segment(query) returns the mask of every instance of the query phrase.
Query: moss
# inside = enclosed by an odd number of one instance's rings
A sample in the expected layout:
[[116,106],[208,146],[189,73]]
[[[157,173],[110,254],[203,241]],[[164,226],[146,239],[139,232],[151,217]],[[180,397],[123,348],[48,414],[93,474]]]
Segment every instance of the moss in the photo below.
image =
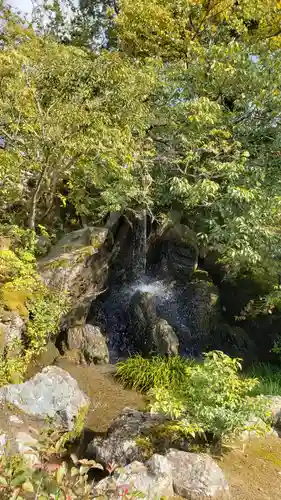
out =
[[69,260],[66,258],[63,258],[59,259],[53,260],[44,264],[43,269],[46,270],[54,270],[62,268],[67,268],[67,267],[69,264]]
[[8,310],[18,312],[20,316],[24,318],[28,318],[28,310],[26,306],[26,302],[30,297],[30,292],[26,290],[21,289],[17,290],[18,289],[13,289],[12,285],[8,286],[4,286],[2,290],[2,294],[1,301],[3,306]]
[[148,436],[144,436],[144,437],[141,436],[136,439],[136,444],[140,450],[144,458],[147,459],[151,458],[154,452],[154,449],[153,444],[151,440]]
[[281,468],[281,457],[279,457],[275,454],[273,452],[269,452],[265,450],[259,450],[257,453],[259,456],[275,465],[279,468]]

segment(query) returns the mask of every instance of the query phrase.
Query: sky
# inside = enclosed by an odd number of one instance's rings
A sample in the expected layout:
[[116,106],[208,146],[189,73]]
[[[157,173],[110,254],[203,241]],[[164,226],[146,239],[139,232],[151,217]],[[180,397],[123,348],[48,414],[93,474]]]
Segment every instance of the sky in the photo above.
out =
[[31,12],[32,7],[32,3],[31,0],[9,0],[7,3],[11,5],[17,9],[25,13],[30,12]]

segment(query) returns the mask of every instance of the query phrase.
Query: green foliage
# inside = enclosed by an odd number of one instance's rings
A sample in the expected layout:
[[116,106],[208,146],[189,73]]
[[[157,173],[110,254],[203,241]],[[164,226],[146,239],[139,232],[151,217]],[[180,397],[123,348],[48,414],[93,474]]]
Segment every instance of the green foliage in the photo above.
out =
[[[19,382],[23,376],[33,356],[38,354],[44,347],[49,339],[50,335],[54,335],[58,329],[61,316],[67,309],[67,297],[59,291],[47,288],[42,281],[36,270],[34,253],[27,247],[21,246],[19,241],[14,241],[10,232],[11,242],[11,247],[16,247],[14,251],[10,249],[0,250],[0,317],[9,317],[9,312],[15,312],[25,321],[24,338],[9,343],[5,346],[0,364],[0,371],[1,385],[10,382]],[[19,231],[20,237],[23,238],[23,231]]]
[[281,372],[280,367],[266,363],[257,363],[250,368],[246,373],[247,376],[256,378],[260,383],[254,387],[251,392],[252,396],[261,395],[265,395],[281,396]]
[[[161,370],[157,372],[155,368],[155,361],[143,363],[137,358],[132,358],[121,364],[122,373],[124,382],[139,388],[152,387],[149,392],[152,410],[166,414],[173,421],[174,432],[180,432],[187,436],[194,436],[198,433],[211,435],[216,439],[221,440],[242,430],[253,414],[266,418],[266,401],[261,398],[251,398],[250,394],[258,384],[258,379],[245,379],[238,374],[241,369],[240,360],[231,358],[218,351],[214,351],[204,355],[204,362],[189,364],[183,360],[177,362],[177,368],[181,367],[181,377],[174,373],[168,374],[169,368],[166,360],[161,363],[157,362],[157,366],[161,365]],[[144,385],[143,370],[144,365],[146,374]],[[165,375],[155,377],[155,371],[158,376],[160,372]],[[124,369],[128,362],[128,370]]]
[[152,388],[161,386],[166,387],[170,387],[171,384],[180,386],[184,383],[186,375],[186,370],[193,364],[192,361],[185,359],[179,356],[167,357],[156,356],[150,359],[143,358],[139,355],[129,358],[125,361],[119,362],[116,369],[116,376],[123,385],[127,387],[132,387],[137,390],[145,392]]

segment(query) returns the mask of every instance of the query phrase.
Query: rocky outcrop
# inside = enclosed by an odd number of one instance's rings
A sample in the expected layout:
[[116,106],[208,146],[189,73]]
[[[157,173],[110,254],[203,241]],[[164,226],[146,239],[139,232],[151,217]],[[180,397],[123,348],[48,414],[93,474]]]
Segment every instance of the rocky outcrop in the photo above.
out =
[[104,288],[108,272],[108,262],[112,245],[109,230],[101,228],[88,227],[65,235],[51,250],[49,254],[38,262],[38,269],[44,281],[49,287],[53,287],[67,294],[70,301],[70,312],[64,320],[64,324],[71,325],[84,323],[86,319],[91,302]]
[[2,404],[9,403],[20,409],[25,413],[43,419],[50,418],[52,421],[68,430],[72,430],[75,419],[82,407],[88,406],[89,402],[89,398],[80,390],[77,383],[67,372],[60,368],[55,366],[51,366],[43,369],[43,371],[24,383],[4,386],[0,390],[0,401]]
[[109,354],[106,339],[101,332],[99,327],[88,324],[81,326],[75,326],[67,330],[67,348],[70,350],[78,350],[81,363],[94,364],[109,363]]
[[205,499],[226,500],[230,498],[229,487],[222,471],[213,459],[207,454],[201,454],[191,453],[170,449],[166,455],[172,469],[172,476],[174,493],[182,497],[191,500],[201,500]]
[[232,357],[241,357],[244,363],[251,363],[256,361],[257,354],[255,345],[248,334],[243,328],[236,326],[231,326],[227,324],[221,323],[214,328],[211,338],[206,346],[206,349],[211,350],[222,350],[226,354]]
[[112,477],[106,478],[98,483],[93,490],[93,498],[100,498],[102,497],[111,500],[121,497],[126,497],[126,493],[132,494],[141,495],[141,498],[148,499],[168,498],[173,496],[173,488],[171,471],[171,467],[167,459],[163,456],[155,454],[145,465],[141,462],[135,461],[122,469],[115,472]]
[[142,449],[138,444],[138,438],[147,434],[152,427],[165,421],[165,417],[126,408],[112,423],[105,438],[101,437],[97,437],[88,445],[88,454],[97,461],[103,464],[107,464],[112,461],[119,465],[124,466],[136,460],[141,461],[146,458],[146,450]]

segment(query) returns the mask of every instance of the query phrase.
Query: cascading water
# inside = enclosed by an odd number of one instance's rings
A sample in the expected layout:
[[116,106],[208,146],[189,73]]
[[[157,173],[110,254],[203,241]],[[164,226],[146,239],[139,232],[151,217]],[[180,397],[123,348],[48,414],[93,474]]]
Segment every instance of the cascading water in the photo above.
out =
[[[167,321],[175,331],[179,338],[192,338],[189,327],[190,308],[186,296],[185,286],[175,285],[174,281],[163,279],[155,274],[148,275],[147,270],[147,214],[143,208],[135,219],[133,225],[129,249],[131,257],[127,265],[128,272],[126,282],[118,280],[118,274],[113,276],[109,291],[105,296],[100,298],[99,306],[102,314],[102,324],[107,336],[111,363],[134,352],[134,333],[131,322],[130,306],[136,294],[141,294],[144,298],[148,293],[150,303],[156,314],[156,318],[161,318]],[[181,354],[191,354],[191,349],[196,348],[196,341],[191,340],[190,347],[184,342],[184,347]]]
[[131,278],[132,282],[135,281],[140,281],[144,279],[146,274],[146,265],[147,243],[147,216],[146,211],[144,208],[137,217],[135,221],[133,234],[132,253],[132,261]]

